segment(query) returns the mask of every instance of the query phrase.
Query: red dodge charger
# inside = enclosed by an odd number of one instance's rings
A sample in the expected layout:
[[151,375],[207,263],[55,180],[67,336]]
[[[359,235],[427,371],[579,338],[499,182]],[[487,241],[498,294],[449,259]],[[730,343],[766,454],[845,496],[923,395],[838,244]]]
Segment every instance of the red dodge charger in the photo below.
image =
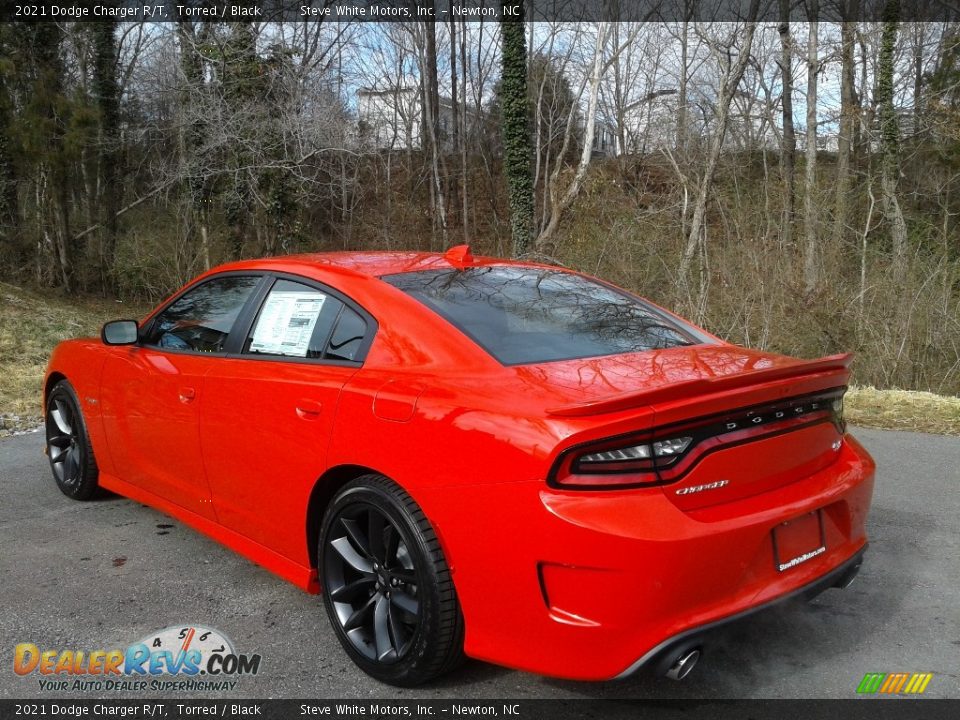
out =
[[557,267],[474,256],[463,245],[443,254],[388,252],[312,254],[231,263],[202,274],[142,320],[106,323],[100,338],[65,341],[52,354],[44,386],[47,454],[61,491],[81,501],[103,488],[160,508],[322,599],[345,653],[364,671],[385,682],[408,686],[435,678],[466,656],[549,675],[588,680],[619,678],[643,666],[678,679],[690,672],[712,630],[782,600],[850,584],[866,548],[865,521],[872,493],[874,462],[843,426],[843,396],[849,375],[847,354],[808,361],[732,346],[663,309],[608,283]]

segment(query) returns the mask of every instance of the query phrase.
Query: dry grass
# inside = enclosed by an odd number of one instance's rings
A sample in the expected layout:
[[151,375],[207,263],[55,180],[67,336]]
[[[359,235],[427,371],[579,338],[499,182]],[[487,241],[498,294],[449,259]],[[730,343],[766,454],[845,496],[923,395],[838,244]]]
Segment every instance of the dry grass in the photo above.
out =
[[960,436],[960,397],[946,397],[927,392],[895,390],[881,390],[869,386],[851,388],[845,397],[845,417],[851,424],[876,428],[901,430]]
[[39,422],[41,383],[45,367],[51,351],[55,345],[64,339],[98,334],[103,322],[121,317],[142,317],[144,307],[132,306],[113,300],[45,296],[0,282],[0,436],[31,427]]
[[[39,422],[41,382],[46,363],[52,348],[63,339],[97,334],[102,322],[119,317],[141,317],[148,308],[108,300],[81,298],[47,297],[0,282],[0,436],[31,427]],[[846,417],[851,424],[867,427],[960,435],[960,398],[939,396],[928,392],[881,390],[871,387],[852,387],[846,397]]]

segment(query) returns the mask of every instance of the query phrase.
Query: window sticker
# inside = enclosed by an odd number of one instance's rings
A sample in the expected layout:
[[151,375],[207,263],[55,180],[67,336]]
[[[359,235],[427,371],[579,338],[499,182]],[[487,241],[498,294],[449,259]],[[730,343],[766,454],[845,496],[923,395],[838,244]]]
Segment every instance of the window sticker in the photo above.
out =
[[254,331],[252,341],[249,348],[250,352],[306,357],[312,335],[326,296],[318,292],[272,291],[265,302]]

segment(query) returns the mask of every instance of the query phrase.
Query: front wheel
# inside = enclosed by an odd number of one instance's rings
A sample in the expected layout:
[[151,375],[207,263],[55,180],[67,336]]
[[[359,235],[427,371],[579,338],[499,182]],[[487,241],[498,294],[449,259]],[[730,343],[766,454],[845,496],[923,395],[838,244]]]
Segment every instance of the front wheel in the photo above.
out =
[[409,687],[431,680],[455,667],[463,657],[463,621],[449,569],[435,533],[421,509],[403,489],[381,475],[365,475],[346,485],[337,495],[324,516],[318,553],[324,603],[337,636],[349,656],[364,672],[385,683]]
[[95,495],[98,485],[98,469],[75,392],[68,381],[62,380],[51,389],[47,399],[45,422],[47,454],[55,480],[60,490],[69,497],[76,500],[87,500]]

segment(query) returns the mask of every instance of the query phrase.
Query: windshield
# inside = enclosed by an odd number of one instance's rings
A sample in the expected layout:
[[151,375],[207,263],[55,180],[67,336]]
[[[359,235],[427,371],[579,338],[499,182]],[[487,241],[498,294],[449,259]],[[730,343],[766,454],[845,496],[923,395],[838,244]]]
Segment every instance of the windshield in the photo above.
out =
[[701,341],[691,329],[682,327],[639,299],[581,276],[559,270],[513,266],[490,266],[479,268],[436,270],[386,275],[382,279],[418,300],[459,328],[504,365],[525,364],[635,352],[693,344]]

